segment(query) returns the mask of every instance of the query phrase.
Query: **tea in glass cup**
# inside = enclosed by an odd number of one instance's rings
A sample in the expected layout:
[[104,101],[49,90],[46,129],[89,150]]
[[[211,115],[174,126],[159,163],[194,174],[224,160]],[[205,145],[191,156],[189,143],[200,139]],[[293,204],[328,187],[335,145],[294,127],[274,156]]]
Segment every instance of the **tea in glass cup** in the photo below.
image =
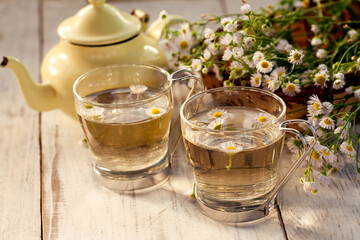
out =
[[74,89],[76,110],[90,148],[94,155],[93,167],[97,175],[116,181],[117,189],[123,191],[147,188],[165,181],[169,174],[170,168],[168,154],[168,144],[171,115],[173,107],[172,81],[170,74],[158,67],[145,65],[126,64],[102,67],[89,72],[78,78],[74,85]]
[[187,155],[193,167],[195,183],[195,194],[198,206],[205,215],[220,221],[235,223],[255,220],[266,216],[274,203],[274,197],[287,180],[278,187],[277,180],[280,157],[284,142],[285,131],[290,131],[298,134],[305,145],[310,148],[300,133],[293,129],[284,128],[285,120],[286,106],[282,99],[270,92],[259,89],[242,87],[211,89],[192,96],[183,104],[180,112],[182,133]]

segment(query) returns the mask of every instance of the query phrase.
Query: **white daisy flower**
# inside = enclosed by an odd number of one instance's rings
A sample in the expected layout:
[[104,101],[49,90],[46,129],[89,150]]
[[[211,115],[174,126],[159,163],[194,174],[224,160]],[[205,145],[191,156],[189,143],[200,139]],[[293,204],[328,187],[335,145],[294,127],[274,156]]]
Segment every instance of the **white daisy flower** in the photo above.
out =
[[357,100],[360,101],[360,89],[358,89],[354,91],[354,95]]
[[317,184],[314,182],[303,181],[303,188],[306,193],[316,193],[318,190]]
[[146,115],[151,116],[149,117],[156,118],[161,116],[167,111],[164,108],[156,107],[152,107],[145,110]]
[[292,137],[286,142],[286,145],[290,152],[297,155],[297,157],[300,157],[302,149],[303,149],[303,146],[300,139]]
[[193,59],[192,62],[191,66],[194,71],[199,72],[200,72],[202,68],[202,64],[200,59]]
[[243,147],[239,144],[232,141],[228,141],[230,142],[227,142],[220,144],[220,149],[223,153],[224,152],[229,155],[229,163],[227,167],[226,165],[226,169],[229,170],[231,169],[232,161],[232,156],[237,153],[243,150]]
[[228,48],[224,51],[224,53],[222,59],[222,60],[226,61],[230,60],[233,55],[232,51]]
[[286,95],[292,97],[299,93],[301,90],[300,91],[300,87],[299,85],[294,83],[289,82],[287,83],[286,84],[285,88],[282,88],[282,92]]
[[181,24],[180,27],[180,31],[181,33],[187,35],[185,34],[190,34],[190,27],[189,23],[185,22]]
[[345,91],[347,94],[348,95],[352,94],[353,92],[354,94],[355,88],[352,86],[348,87],[345,89]]
[[216,64],[212,64],[210,68],[213,73],[215,73],[215,77],[220,80],[223,80],[223,76],[221,74],[220,76],[220,71],[218,66]]
[[244,4],[244,5],[240,7],[240,12],[245,15],[251,12],[251,6],[248,4]]
[[316,86],[321,86],[321,88],[327,87],[326,82],[329,81],[329,77],[328,73],[324,71],[321,71],[317,73],[314,77],[314,82]]
[[288,58],[289,62],[296,65],[300,65],[302,62],[304,55],[302,53],[295,49],[296,50],[291,50]]
[[265,58],[264,54],[259,51],[256,51],[254,54],[252,59],[255,65],[256,65],[261,61],[265,59]]
[[190,49],[193,43],[193,40],[190,34],[181,34],[176,38],[174,42],[175,42],[178,49],[183,52],[188,52]]
[[356,152],[352,145],[347,142],[343,142],[340,146],[340,151],[345,154],[351,156],[351,157],[356,156]]
[[272,124],[275,118],[274,116],[268,113],[264,112],[260,113],[254,118],[254,120],[256,124],[261,124],[259,125],[264,126]]
[[215,34],[214,30],[213,30],[209,28],[205,28],[204,32],[204,36],[206,40],[210,41],[214,40],[215,36]]
[[335,129],[335,125],[334,120],[329,117],[323,117],[321,120],[319,125],[321,125],[319,126],[325,129],[333,129],[331,130]]
[[200,58],[202,62],[204,62],[208,61],[211,57],[212,56],[211,52],[207,49],[205,49],[203,53],[203,56],[201,57]]
[[259,87],[261,85],[262,81],[262,76],[261,74],[257,72],[258,73],[255,73],[251,76],[250,83],[252,87]]
[[148,88],[147,86],[143,85],[130,85],[129,87],[131,91],[130,95],[131,94],[134,94],[139,95],[145,92]]
[[337,127],[334,131],[335,134],[340,134],[340,139],[346,139],[348,134],[347,135],[348,131],[348,128],[349,130],[348,124],[345,128],[344,130],[344,126]]
[[306,141],[309,145],[313,143],[314,142],[315,142],[314,147],[314,149],[318,152],[320,152],[322,147],[319,141],[317,140],[315,140],[315,138],[311,136],[305,136],[305,139]]
[[352,29],[349,31],[348,32],[349,39],[355,40],[357,38],[358,34],[358,32],[356,30]]
[[337,161],[337,157],[334,153],[330,151],[330,149],[324,146],[322,146],[321,152],[320,152],[323,158],[327,161],[331,163],[333,163]]
[[236,24],[231,23],[227,23],[225,27],[224,26],[224,31],[229,32],[234,32],[235,31],[237,27]]
[[216,119],[211,121],[208,125],[207,127],[211,129],[218,130],[220,130],[222,125],[223,125],[226,119],[221,117],[220,118],[216,118]]
[[330,182],[329,177],[326,176],[320,172],[316,170],[313,170],[313,175],[321,182],[323,182],[329,184]]
[[253,38],[249,37],[245,37],[244,40],[244,44],[246,48],[252,47],[255,43],[257,41]]
[[312,95],[309,99],[307,103],[308,103],[307,107],[309,114],[313,116],[316,115],[320,114],[321,110],[322,104],[318,96],[316,95]]
[[345,85],[346,84],[344,79],[336,79],[333,83],[333,88],[337,90],[342,89]]
[[235,47],[231,50],[232,52],[232,54],[234,58],[239,60],[243,55],[244,53],[244,51],[242,47]]
[[268,85],[271,81],[272,80],[270,76],[268,75],[264,75],[263,77],[262,86],[263,88],[269,90]]
[[272,78],[275,80],[279,79],[279,77],[287,75],[286,74],[286,68],[284,67],[278,67],[274,69],[271,74]]
[[233,32],[233,43],[236,44],[240,44],[241,40],[242,40],[242,36],[239,32],[235,32],[234,34]]
[[337,73],[334,75],[336,79],[338,79],[345,80],[345,76],[342,72],[338,72],[340,73]]
[[276,80],[272,80],[267,84],[269,85],[267,85],[270,91],[274,92],[278,89],[280,88],[280,82]]
[[333,105],[329,102],[323,102],[321,106],[321,113],[327,115],[328,115],[332,112],[333,108]]
[[327,57],[327,53],[326,50],[322,49],[318,49],[316,53],[316,57],[320,59],[323,59]]
[[228,17],[223,17],[222,19],[221,17],[221,22],[222,26],[226,26],[228,24],[233,22],[234,20],[234,18]]
[[317,37],[314,37],[311,41],[311,45],[314,46],[318,46],[322,44],[323,43],[321,39]]
[[313,24],[311,26],[311,31],[315,33],[316,35],[319,31],[319,29],[317,25]]
[[323,167],[323,162],[321,157],[321,153],[320,152],[315,150],[314,148],[311,152],[310,157],[311,159],[310,160],[311,164],[314,168],[319,169]]
[[267,73],[271,72],[271,71],[273,67],[273,63],[266,60],[263,60],[259,62],[256,66],[256,67],[258,71],[263,73]]
[[226,34],[225,36],[220,37],[220,44],[226,46],[230,45],[230,44],[233,40],[232,36],[230,34]]
[[277,51],[282,52],[288,52],[292,50],[292,47],[286,39],[281,39],[275,48]]
[[229,117],[229,113],[225,110],[223,109],[215,108],[211,110],[208,113],[209,118],[214,119],[222,118],[225,119]]
[[320,64],[318,67],[319,70],[322,71],[326,71],[324,72],[328,73],[328,70],[326,65],[324,64]]
[[243,56],[242,59],[248,66],[251,70],[252,69],[256,67],[255,66],[252,60],[251,62],[246,56]]

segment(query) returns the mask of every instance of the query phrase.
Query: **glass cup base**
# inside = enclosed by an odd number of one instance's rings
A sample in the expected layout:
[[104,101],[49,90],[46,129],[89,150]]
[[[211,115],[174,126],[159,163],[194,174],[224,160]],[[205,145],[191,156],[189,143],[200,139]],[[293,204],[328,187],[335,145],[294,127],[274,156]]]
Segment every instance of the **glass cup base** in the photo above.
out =
[[199,196],[195,193],[196,200],[196,204],[201,213],[210,218],[216,221],[221,222],[225,224],[238,225],[244,225],[250,223],[254,223],[262,220],[266,217],[270,215],[271,212],[275,209],[278,204],[279,206],[279,200],[277,196],[268,204],[270,205],[262,204],[255,205],[249,206],[245,206],[238,204],[238,206],[227,207],[227,206],[212,206],[211,207],[205,204]]
[[144,191],[151,190],[158,187],[167,181],[169,177],[170,171],[169,157],[168,154],[156,165],[142,170],[130,172],[126,172],[110,171],[99,166],[95,163],[93,163],[93,168],[95,173],[95,177],[98,182],[102,185],[110,189],[126,193],[127,192],[131,193]]

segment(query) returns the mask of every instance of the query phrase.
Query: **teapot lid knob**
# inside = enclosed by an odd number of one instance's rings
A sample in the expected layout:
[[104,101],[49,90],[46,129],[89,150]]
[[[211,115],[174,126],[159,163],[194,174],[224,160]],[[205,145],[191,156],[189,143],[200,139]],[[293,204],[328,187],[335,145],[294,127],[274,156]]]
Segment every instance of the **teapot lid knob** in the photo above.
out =
[[106,0],[89,0],[87,1],[95,7],[98,7],[103,5],[104,3],[105,5]]

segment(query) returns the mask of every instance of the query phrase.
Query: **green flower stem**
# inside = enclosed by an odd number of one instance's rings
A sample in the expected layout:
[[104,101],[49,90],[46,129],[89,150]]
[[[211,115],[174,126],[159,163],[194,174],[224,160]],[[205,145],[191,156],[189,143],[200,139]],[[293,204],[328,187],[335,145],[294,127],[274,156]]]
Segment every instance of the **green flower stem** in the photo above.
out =
[[359,40],[358,42],[354,43],[352,46],[347,49],[341,58],[337,67],[335,71],[336,72],[340,71],[339,70],[339,68],[344,58],[351,49],[360,44]]
[[193,191],[191,195],[189,196],[193,199],[195,199],[195,182],[193,185]]
[[230,153],[229,156],[229,165],[227,166],[226,167],[227,170],[230,170],[232,165],[232,160],[233,154]]

